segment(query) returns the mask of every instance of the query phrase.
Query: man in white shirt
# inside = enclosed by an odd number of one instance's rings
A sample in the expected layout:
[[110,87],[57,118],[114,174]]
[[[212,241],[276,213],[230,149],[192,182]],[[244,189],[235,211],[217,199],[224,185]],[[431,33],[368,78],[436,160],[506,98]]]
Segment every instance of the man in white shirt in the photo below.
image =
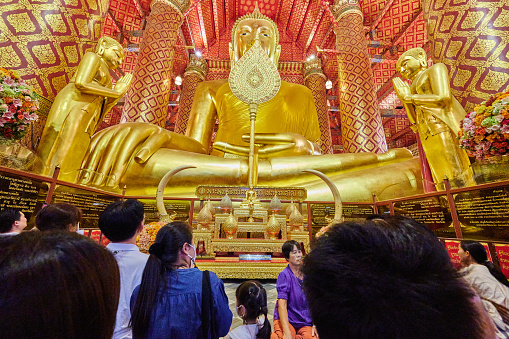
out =
[[99,227],[103,233],[111,242],[106,246],[114,255],[117,261],[120,273],[121,286],[115,328],[112,339],[128,339],[132,338],[132,332],[129,324],[131,316],[129,303],[133,291],[141,282],[143,272],[149,255],[141,253],[136,245],[136,238],[142,232],[144,224],[144,207],[139,201],[131,199],[123,201],[118,201],[107,206],[99,219]]
[[23,212],[19,211],[18,209],[10,208],[6,208],[0,212],[0,236],[15,235],[19,234],[27,225],[27,220]]

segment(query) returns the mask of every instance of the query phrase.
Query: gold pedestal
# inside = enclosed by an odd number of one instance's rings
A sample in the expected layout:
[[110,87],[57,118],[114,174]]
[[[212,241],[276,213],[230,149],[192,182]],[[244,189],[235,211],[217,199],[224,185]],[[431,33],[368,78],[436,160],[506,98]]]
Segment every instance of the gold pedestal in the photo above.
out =
[[11,168],[22,170],[30,170],[38,159],[32,151],[22,145],[20,141],[4,142],[0,140],[0,165]]
[[202,270],[208,270],[216,273],[219,278],[224,279],[277,279],[279,273],[289,264],[283,259],[274,259],[271,261],[249,261],[227,260],[218,260],[217,258],[214,260],[197,260],[197,266]]
[[214,251],[219,252],[281,252],[283,243],[287,240],[279,240],[257,239],[213,239],[213,245]]
[[[261,212],[257,214],[253,214],[254,217],[262,219],[262,221],[239,221],[237,225],[237,232],[255,232],[264,233],[264,239],[269,239],[269,236],[267,232],[267,213],[263,215],[262,211],[256,211],[254,212]],[[221,214],[216,214],[215,217],[214,237],[214,241],[221,237],[221,227],[226,221],[229,215],[230,214],[223,213]],[[276,215],[277,220],[281,226],[281,239],[286,241],[287,237],[286,215]],[[250,216],[242,211],[237,214],[238,209],[234,210],[234,215],[239,218],[247,218]],[[233,237],[236,238],[236,235]]]
[[197,247],[199,241],[203,241],[204,243],[205,251],[207,255],[214,255],[214,250],[212,242],[212,235],[210,230],[193,230],[193,238],[196,245]]
[[505,180],[509,179],[509,155],[503,155],[501,156],[493,157],[485,160],[479,161],[476,160],[471,166],[476,184],[482,184],[499,181]]

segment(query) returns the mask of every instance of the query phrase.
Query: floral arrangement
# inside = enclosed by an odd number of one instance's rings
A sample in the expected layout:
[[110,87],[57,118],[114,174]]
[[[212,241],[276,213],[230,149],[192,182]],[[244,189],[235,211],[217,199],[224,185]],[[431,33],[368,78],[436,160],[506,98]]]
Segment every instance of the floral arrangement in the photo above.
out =
[[39,107],[39,103],[37,99],[37,95],[20,77],[16,72],[0,68],[0,137],[6,140],[19,140],[24,136],[30,123],[38,119],[38,115],[35,113]]
[[166,224],[163,222],[152,222],[147,225],[146,224],[142,232],[137,238],[136,243],[142,252],[148,253],[150,246],[154,243],[156,235],[160,228]]
[[459,132],[460,148],[465,149],[470,157],[474,157],[479,160],[487,159],[509,153],[509,92],[504,93],[499,93],[493,96],[488,100],[483,102],[475,107],[474,111],[468,113],[461,123],[461,128]]

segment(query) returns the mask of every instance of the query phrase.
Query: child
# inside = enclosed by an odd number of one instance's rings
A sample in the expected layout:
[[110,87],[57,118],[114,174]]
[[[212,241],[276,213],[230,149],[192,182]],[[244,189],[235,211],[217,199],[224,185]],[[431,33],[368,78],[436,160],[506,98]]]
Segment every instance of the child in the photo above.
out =
[[251,280],[242,283],[236,290],[236,295],[237,313],[243,320],[243,325],[236,328],[227,335],[224,339],[269,339],[271,334],[271,327],[267,317],[267,295],[263,286],[259,281]]

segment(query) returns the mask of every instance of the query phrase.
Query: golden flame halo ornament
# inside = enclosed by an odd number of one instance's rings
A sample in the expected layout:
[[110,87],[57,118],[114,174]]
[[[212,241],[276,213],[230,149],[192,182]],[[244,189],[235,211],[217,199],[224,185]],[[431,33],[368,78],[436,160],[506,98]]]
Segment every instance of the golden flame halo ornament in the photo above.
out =
[[230,73],[228,81],[233,94],[240,100],[249,105],[250,115],[250,141],[249,164],[249,172],[248,181],[249,189],[252,190],[256,181],[255,177],[257,170],[254,163],[255,155],[255,124],[258,105],[268,101],[274,97],[279,91],[281,84],[281,79],[276,66],[271,60],[268,55],[261,46],[259,39],[256,39],[253,45],[235,64]]

